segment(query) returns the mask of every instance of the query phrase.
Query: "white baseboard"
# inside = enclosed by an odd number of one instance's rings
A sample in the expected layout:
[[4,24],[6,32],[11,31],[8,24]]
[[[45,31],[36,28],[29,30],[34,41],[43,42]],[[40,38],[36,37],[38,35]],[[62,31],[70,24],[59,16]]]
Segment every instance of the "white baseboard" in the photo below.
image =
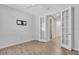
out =
[[32,40],[26,40],[28,41],[24,41],[16,42],[11,44],[3,45],[5,46],[0,46],[0,49],[6,48],[12,46],[20,44],[31,41]]
[[46,40],[40,40],[38,41],[45,42],[49,42]]
[[79,49],[75,48],[72,49],[79,52]]

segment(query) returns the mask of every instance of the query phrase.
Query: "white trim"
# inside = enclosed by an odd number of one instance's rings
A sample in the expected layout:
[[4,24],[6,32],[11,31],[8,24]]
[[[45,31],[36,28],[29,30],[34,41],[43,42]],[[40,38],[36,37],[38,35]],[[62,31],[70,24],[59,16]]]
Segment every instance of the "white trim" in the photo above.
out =
[[71,48],[65,45],[60,46],[69,50],[73,50]]
[[16,43],[9,44],[2,46],[0,46],[0,50],[1,49],[9,47],[16,45],[18,45],[26,42],[33,41],[31,40],[26,40],[26,41],[14,42]]
[[74,50],[79,52],[79,49],[75,48],[71,48]]
[[44,42],[48,42],[48,40],[40,40],[38,41]]

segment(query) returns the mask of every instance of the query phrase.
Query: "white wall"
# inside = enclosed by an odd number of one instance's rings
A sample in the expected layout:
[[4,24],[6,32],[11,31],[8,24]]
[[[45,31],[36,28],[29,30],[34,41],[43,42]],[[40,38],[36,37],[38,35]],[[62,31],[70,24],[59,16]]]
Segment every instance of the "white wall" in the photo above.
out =
[[[40,13],[40,12],[44,14],[39,14],[35,15],[36,17],[36,18],[33,16],[26,13],[26,14],[21,12],[18,10],[13,9],[2,5],[0,5],[0,47],[7,45],[8,45],[19,42],[33,40],[33,39],[37,39],[38,41],[39,37],[39,16],[45,14],[49,12],[50,14],[50,12],[53,13],[57,11],[61,10],[70,6],[72,6],[74,9],[74,46],[73,44],[74,47],[73,48],[77,50],[79,50],[79,5],[52,5],[50,6],[51,12],[50,10],[46,12],[42,12],[42,10],[38,13]],[[28,22],[27,26],[17,26],[16,23],[16,19],[18,18],[24,18],[22,19],[27,20],[27,24]]]
[[[0,48],[15,44],[17,43],[17,44],[21,42],[25,42],[24,41],[26,42],[32,40],[36,39],[35,38],[35,17],[29,14],[21,12],[21,11],[14,9],[8,7],[3,5],[0,5]],[[16,24],[16,20],[19,19],[21,19],[27,21],[27,26],[21,26]]]
[[[78,50],[79,52],[79,5],[75,4],[77,5],[69,5],[63,4],[65,5],[61,4],[63,5],[50,5],[52,6],[49,8],[53,10],[48,12],[51,13],[49,12],[54,13],[57,11],[60,11],[64,9],[65,8],[69,7],[70,6],[74,8],[74,38],[73,49]],[[40,15],[44,15],[42,14],[38,14],[36,17],[36,36],[38,40],[39,38],[39,33],[38,35],[39,31],[39,20],[38,19]],[[45,12],[44,14],[46,14]],[[41,10],[41,12],[42,12],[42,11]]]

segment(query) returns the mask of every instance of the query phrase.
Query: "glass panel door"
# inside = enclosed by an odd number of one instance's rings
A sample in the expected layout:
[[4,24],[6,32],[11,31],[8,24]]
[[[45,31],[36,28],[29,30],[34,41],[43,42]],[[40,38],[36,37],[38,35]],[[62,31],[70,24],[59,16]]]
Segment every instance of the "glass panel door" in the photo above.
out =
[[40,40],[44,41],[45,39],[46,41],[46,21],[43,16],[41,17],[40,18]]
[[70,50],[72,49],[72,45],[71,47],[72,43],[72,32],[71,34],[72,30],[71,28],[72,26],[71,20],[72,22],[71,15],[71,8],[69,8],[62,11],[62,47],[63,47]]

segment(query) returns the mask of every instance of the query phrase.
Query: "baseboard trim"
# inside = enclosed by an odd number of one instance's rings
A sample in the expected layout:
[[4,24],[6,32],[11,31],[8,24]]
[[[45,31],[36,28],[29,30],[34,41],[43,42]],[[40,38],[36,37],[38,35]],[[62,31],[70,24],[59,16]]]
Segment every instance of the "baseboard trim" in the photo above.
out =
[[79,53],[79,49],[73,48],[72,50],[78,51]]
[[17,45],[27,42],[32,41],[30,40],[26,40],[28,41],[23,41],[17,42],[10,44],[4,46],[0,46],[0,49],[3,49],[9,47],[16,45]]
[[49,42],[46,40],[40,40],[38,41],[45,42]]

